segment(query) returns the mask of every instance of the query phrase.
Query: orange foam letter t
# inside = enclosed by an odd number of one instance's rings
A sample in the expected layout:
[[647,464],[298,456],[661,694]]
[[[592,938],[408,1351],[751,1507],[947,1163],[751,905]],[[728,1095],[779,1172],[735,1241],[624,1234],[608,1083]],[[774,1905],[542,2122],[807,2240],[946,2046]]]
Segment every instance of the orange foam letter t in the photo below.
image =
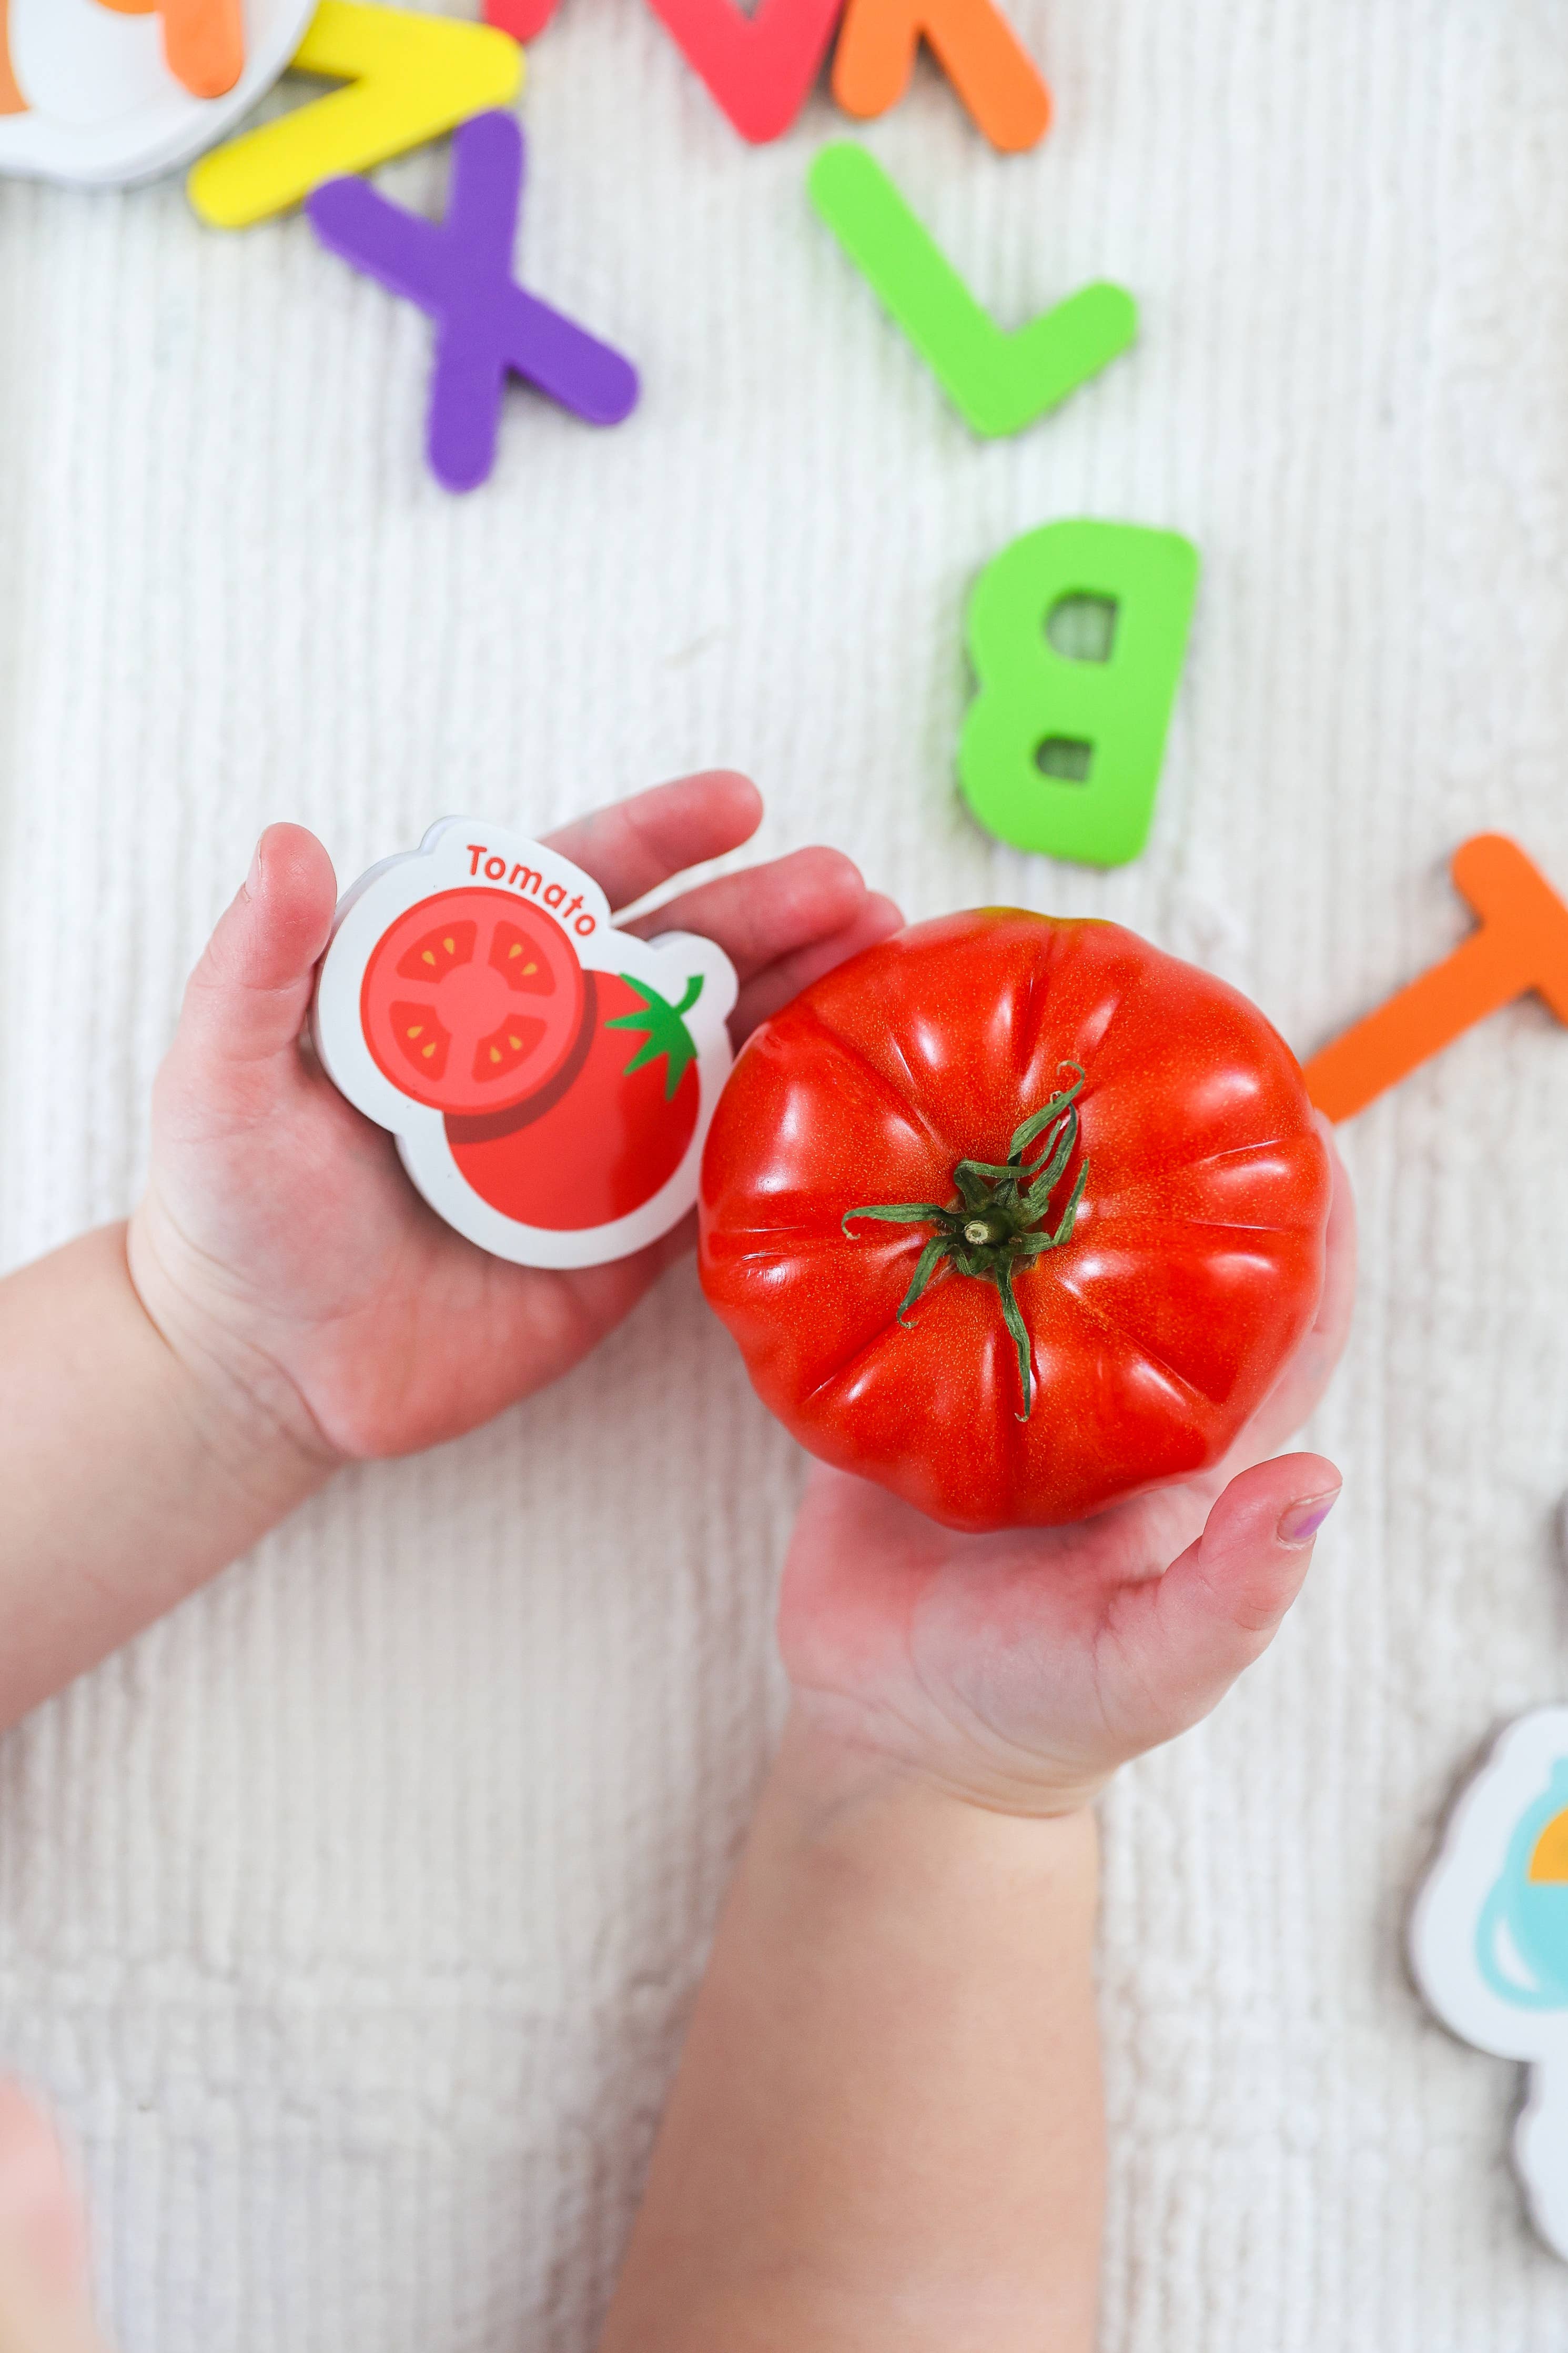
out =
[[847,111],[859,118],[877,117],[895,105],[907,89],[920,39],[923,34],[975,123],[997,149],[1011,153],[1033,147],[1045,133],[1051,116],[1050,94],[1033,61],[992,0],[850,0],[835,57],[832,81],[834,96]]
[[1539,993],[1560,1020],[1568,1023],[1568,907],[1517,844],[1501,835],[1481,835],[1461,843],[1450,865],[1455,884],[1480,918],[1479,926],[1456,951],[1310,1059],[1303,1073],[1313,1103],[1335,1122],[1351,1117],[1482,1018],[1525,993]]
[[170,71],[193,96],[213,99],[233,90],[243,70],[245,58],[242,0],[103,0],[103,4],[119,13],[146,15],[155,11],[163,16],[164,54]]

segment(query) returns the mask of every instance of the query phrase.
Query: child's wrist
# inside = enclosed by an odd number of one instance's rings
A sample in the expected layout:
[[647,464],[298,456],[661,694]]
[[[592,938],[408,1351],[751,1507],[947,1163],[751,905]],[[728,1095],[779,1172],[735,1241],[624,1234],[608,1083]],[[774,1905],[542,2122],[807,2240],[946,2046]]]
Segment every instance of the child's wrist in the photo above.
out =
[[1090,1939],[1098,1889],[1098,1823],[1091,1806],[1040,1815],[994,1809],[905,1764],[847,1743],[797,1707],[792,1715],[755,1818],[747,1866],[771,1892],[767,1900],[781,1920],[846,1924],[897,1952],[911,1938],[929,1961],[934,1945],[994,1936],[1000,1947],[1025,1920],[1051,1919]]
[[130,1286],[201,1446],[221,1475],[285,1513],[327,1482],[344,1460],[325,1440],[293,1384],[280,1368],[239,1342],[195,1301],[173,1272],[159,1239],[157,1210],[145,1200],[124,1229],[124,1256]]
[[904,1812],[1045,1825],[1087,1818],[1110,1774],[1085,1777],[1059,1772],[1042,1761],[1037,1771],[1002,1775],[959,1775],[940,1762],[890,1748],[873,1738],[841,1704],[815,1694],[795,1694],[777,1765],[804,1816],[827,1822],[868,1808],[896,1807]]

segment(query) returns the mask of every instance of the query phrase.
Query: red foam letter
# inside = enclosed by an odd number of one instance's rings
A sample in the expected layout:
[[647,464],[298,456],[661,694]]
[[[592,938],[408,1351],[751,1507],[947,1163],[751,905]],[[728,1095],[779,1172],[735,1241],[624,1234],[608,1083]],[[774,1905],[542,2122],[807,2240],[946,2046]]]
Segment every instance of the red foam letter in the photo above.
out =
[[844,0],[763,0],[750,18],[732,0],[650,0],[650,5],[735,128],[749,141],[759,144],[779,137],[795,121],[818,74]]
[[484,0],[482,14],[485,22],[521,43],[531,41],[542,32],[553,16],[558,0]]

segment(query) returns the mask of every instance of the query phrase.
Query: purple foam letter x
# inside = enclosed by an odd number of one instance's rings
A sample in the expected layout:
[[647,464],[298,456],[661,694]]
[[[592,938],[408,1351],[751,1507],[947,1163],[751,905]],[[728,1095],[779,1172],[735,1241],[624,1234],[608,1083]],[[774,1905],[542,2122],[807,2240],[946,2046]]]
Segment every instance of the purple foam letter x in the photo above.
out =
[[510,266],[523,180],[524,136],[514,116],[498,110],[473,117],[457,131],[446,220],[434,224],[387,201],[358,176],[323,183],[308,199],[307,210],[321,242],[428,313],[437,322],[436,352],[428,418],[427,452],[433,472],[448,491],[467,491],[485,481],[494,465],[505,377],[514,371],[583,419],[604,426],[620,422],[637,403],[639,380],[628,360],[515,284]]

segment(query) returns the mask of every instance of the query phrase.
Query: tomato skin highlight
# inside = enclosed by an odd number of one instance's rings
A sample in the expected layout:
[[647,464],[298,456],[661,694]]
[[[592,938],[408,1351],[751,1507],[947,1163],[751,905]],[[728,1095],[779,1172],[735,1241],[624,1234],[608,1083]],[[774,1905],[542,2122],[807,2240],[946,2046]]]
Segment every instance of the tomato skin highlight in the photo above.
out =
[[[705,1149],[700,1205],[700,1267],[705,1294],[738,1342],[759,1396],[811,1452],[891,1488],[934,1519],[965,1531],[1067,1523],[1219,1461],[1312,1322],[1322,1287],[1331,1171],[1294,1055],[1261,1014],[1236,990],[1112,924],[988,908],[913,926],[828,974],[752,1035],[721,1097]],[[1036,1395],[1023,1421],[1018,1360],[994,1283],[951,1271],[932,1282],[900,1325],[897,1313],[933,1226],[840,1221],[870,1204],[956,1202],[952,1170],[962,1158],[1003,1163],[1014,1132],[1057,1092],[1071,1061],[1084,1068],[1079,1140],[1063,1191],[1087,1160],[1088,1182],[1068,1240],[1016,1272],[1015,1293],[1029,1339]]]
[[453,1158],[468,1184],[489,1204],[521,1225],[572,1232],[608,1223],[641,1207],[676,1173],[696,1131],[700,1083],[695,1061],[686,1064],[669,1094],[668,1061],[657,1058],[627,1071],[638,1052],[639,1036],[623,1025],[637,1018],[645,998],[616,974],[598,971],[584,975],[586,1003],[582,1031],[573,1056],[550,1087],[512,1113],[488,1118],[448,1117],[445,1126]]

